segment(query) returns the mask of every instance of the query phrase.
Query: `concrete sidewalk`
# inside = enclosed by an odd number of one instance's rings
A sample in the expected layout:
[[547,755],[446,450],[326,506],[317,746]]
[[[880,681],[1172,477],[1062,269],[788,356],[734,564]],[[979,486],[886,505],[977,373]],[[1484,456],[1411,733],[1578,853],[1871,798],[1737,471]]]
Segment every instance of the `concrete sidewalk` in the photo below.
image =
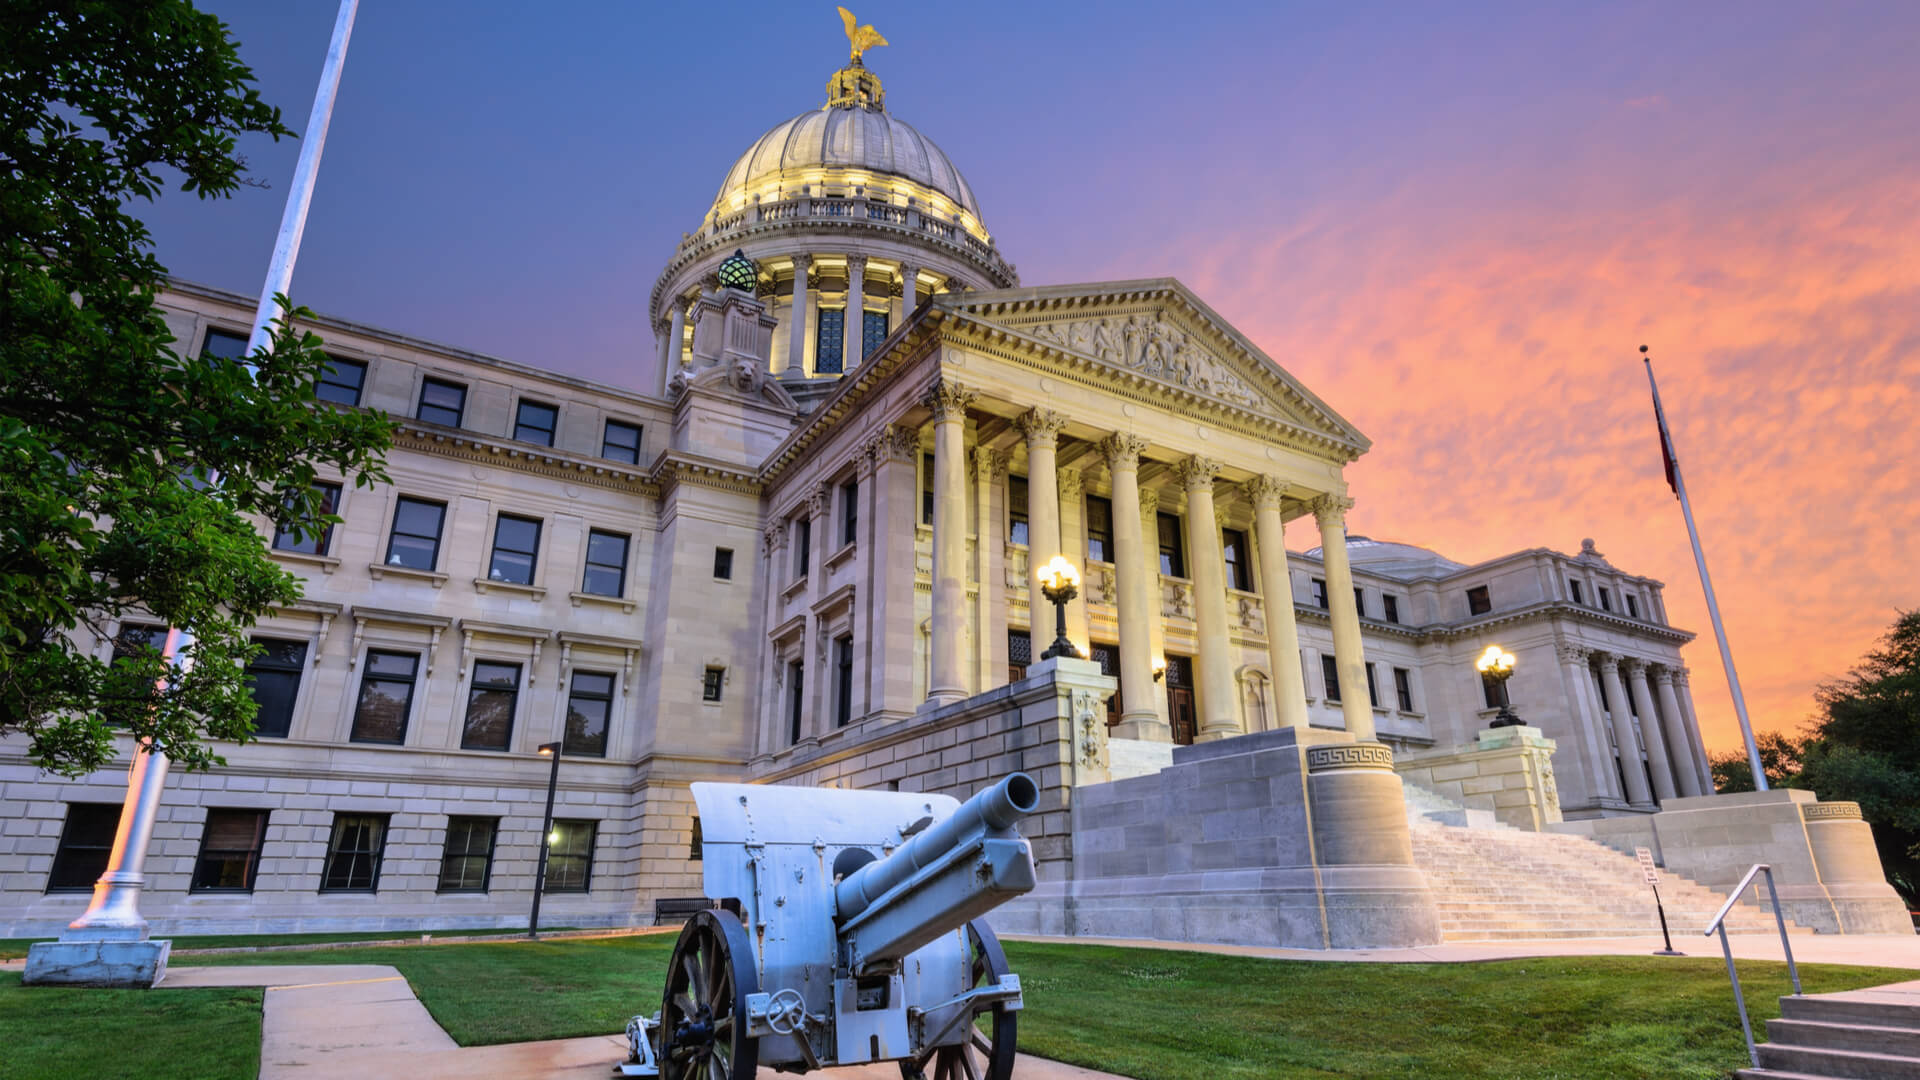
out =
[[[1452,963],[1562,956],[1647,956],[1663,947],[1661,937],[1608,938],[1458,943],[1412,948],[1347,950],[1310,950],[1137,939],[1047,936],[1008,934],[1002,940],[1039,943],[1095,945],[1197,952],[1316,962],[1421,963]],[[1920,935],[1824,935],[1794,934],[1791,945],[1795,963],[1826,963],[1920,970]],[[1782,960],[1784,956],[1779,935],[1747,934],[1730,937],[1735,959]],[[1673,947],[1691,957],[1722,958],[1719,938],[1675,932]]]
[[[160,988],[255,986],[266,987],[260,1080],[479,1080],[498,1077],[519,1080],[605,1080],[629,1052],[624,1035],[610,1035],[460,1049],[436,1023],[395,968],[381,965],[277,965],[230,967],[187,967],[170,969]],[[1021,1054],[1015,1072],[1023,1080],[1126,1080],[1110,1075]],[[833,1070],[833,1075],[851,1080],[899,1080],[899,1067],[889,1064]]]

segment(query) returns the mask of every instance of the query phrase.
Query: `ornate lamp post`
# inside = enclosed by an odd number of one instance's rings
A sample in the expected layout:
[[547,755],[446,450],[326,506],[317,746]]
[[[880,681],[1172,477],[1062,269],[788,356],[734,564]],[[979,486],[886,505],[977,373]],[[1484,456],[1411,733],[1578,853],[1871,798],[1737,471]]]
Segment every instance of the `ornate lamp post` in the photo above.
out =
[[1066,604],[1078,595],[1079,573],[1062,555],[1055,555],[1037,574],[1041,589],[1046,598],[1056,606],[1056,640],[1043,652],[1041,660],[1062,656],[1078,659],[1085,659],[1066,635]]
[[1513,673],[1515,657],[1497,645],[1490,645],[1476,662],[1477,670],[1498,688],[1500,701],[1499,712],[1489,727],[1494,728],[1521,726],[1525,723],[1512,711],[1506,685]]
[[541,900],[544,889],[550,850],[554,837],[552,833],[553,809],[557,784],[558,768],[561,756],[562,742],[553,742],[538,746],[538,754],[551,758],[551,765],[545,812],[541,835],[541,843],[529,924],[527,933],[529,938],[537,938]]

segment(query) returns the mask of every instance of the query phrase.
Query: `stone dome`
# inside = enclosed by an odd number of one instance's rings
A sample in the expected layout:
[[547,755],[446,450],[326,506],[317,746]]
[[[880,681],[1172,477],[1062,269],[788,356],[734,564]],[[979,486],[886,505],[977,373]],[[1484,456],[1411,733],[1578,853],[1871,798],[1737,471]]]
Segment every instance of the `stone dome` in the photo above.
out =
[[[972,189],[945,153],[915,128],[879,107],[840,101],[801,114],[779,124],[755,141],[728,171],[714,202],[716,215],[745,208],[758,196],[763,201],[804,193],[803,188],[833,184],[871,188],[870,197],[888,195],[917,198],[943,218],[959,211],[970,232],[985,233]],[[887,182],[893,178],[908,181],[907,186]]]
[[[1428,548],[1392,541],[1383,541],[1356,534],[1347,537],[1347,547],[1350,565],[1363,568],[1374,574],[1401,579],[1443,576],[1466,567]],[[1317,546],[1305,552],[1308,558],[1323,558],[1323,550]]]

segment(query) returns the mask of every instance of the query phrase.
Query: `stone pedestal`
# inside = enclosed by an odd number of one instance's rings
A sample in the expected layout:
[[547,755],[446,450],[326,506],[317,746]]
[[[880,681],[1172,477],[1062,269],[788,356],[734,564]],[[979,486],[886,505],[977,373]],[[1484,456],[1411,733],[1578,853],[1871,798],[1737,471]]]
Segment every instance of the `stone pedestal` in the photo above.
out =
[[[1854,803],[1819,803],[1814,792],[1790,789],[1671,799],[1653,819],[1665,865],[1669,870],[1716,890],[1730,889],[1754,862],[1770,864],[1785,915],[1801,925],[1829,933],[1912,933],[1912,924],[1897,893],[1887,884],[1870,831]],[[1766,904],[1765,886],[1758,884],[1748,898]]]
[[34,943],[30,948],[23,977],[25,985],[75,986],[109,988],[153,988],[164,976],[172,942],[146,938],[144,931],[119,933],[111,931],[70,932],[57,941]]
[[1528,831],[1544,831],[1563,820],[1551,760],[1556,744],[1537,728],[1525,725],[1482,730],[1473,745],[1445,751],[1404,754],[1396,760],[1393,767],[1404,781],[1474,809],[1490,810],[1500,823]]

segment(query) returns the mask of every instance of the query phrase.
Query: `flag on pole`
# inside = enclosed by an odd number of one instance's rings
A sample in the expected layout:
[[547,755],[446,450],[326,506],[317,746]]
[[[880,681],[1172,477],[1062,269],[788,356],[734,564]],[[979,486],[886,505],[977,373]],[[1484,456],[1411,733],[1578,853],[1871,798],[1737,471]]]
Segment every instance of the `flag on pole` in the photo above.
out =
[[[1670,488],[1675,494],[1676,498],[1680,498],[1680,492],[1675,459],[1656,385],[1651,383],[1651,373],[1649,370],[1652,401],[1656,416],[1656,423],[1660,441],[1665,478]],[[1643,355],[1648,351],[1643,345],[1641,351]]]

